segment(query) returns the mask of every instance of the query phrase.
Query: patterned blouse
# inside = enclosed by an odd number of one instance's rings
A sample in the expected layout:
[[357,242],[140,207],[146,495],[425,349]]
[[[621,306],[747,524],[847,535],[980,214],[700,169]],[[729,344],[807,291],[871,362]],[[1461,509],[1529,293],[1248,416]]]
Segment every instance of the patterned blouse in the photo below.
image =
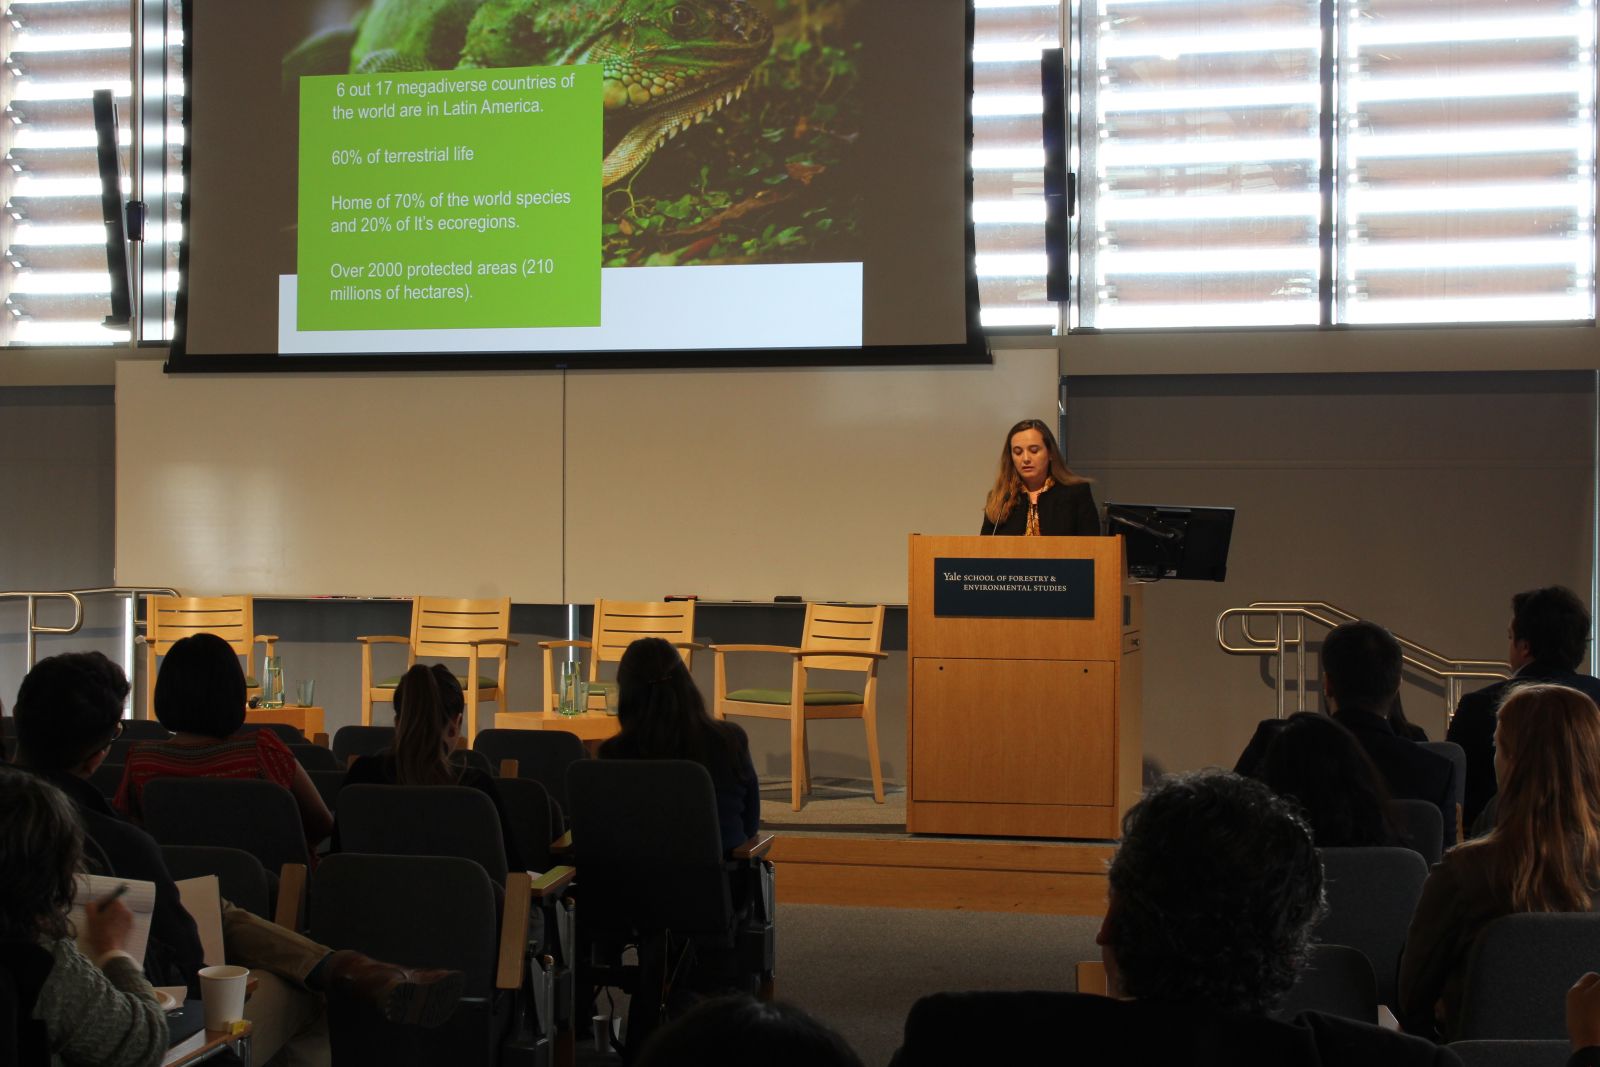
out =
[[237,734],[232,737],[205,744],[159,741],[137,744],[130,749],[123,778],[114,801],[115,808],[136,822],[142,819],[141,801],[143,788],[152,779],[162,777],[195,777],[265,779],[291,789],[295,779],[296,759],[286,744],[270,730],[260,729]]
[[1023,536],[1040,536],[1040,528],[1037,504],[1037,496],[1054,486],[1053,477],[1047,476],[1044,484],[1040,487],[1039,494],[1029,496],[1025,531]]

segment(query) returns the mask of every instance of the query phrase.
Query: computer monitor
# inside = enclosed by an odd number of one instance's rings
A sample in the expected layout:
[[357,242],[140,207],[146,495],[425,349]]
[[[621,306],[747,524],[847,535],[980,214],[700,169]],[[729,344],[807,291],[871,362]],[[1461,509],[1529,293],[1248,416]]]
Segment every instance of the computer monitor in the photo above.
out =
[[1106,507],[1107,532],[1124,536],[1129,577],[1146,580],[1170,579],[1224,581],[1235,512],[1233,508],[1108,503]]

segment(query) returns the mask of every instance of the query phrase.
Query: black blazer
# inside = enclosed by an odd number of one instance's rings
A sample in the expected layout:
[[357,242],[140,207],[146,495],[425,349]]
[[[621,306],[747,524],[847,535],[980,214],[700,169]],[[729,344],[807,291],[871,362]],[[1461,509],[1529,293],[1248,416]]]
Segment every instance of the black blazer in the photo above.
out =
[[[1055,484],[1039,495],[1037,503],[1041,536],[1092,536],[1101,534],[1100,518],[1088,482],[1069,485]],[[1010,513],[997,524],[984,517],[979,534],[1017,536],[1025,534],[1028,507],[1025,500],[1019,500]]]
[[[1450,787],[1454,768],[1450,759],[1422,747],[1415,741],[1396,735],[1386,718],[1360,709],[1346,709],[1336,713],[1331,717],[1351,731],[1376,765],[1394,799],[1425,799],[1439,807],[1446,828],[1455,826],[1454,802]],[[1453,831],[1446,830],[1446,841],[1451,840]]]
[[1514,685],[1529,683],[1554,683],[1576,689],[1600,703],[1600,679],[1555,666],[1535,662],[1524,665],[1513,677],[1462,696],[1448,730],[1447,739],[1461,746],[1466,753],[1467,763],[1463,817],[1466,825],[1471,826],[1488,802],[1498,792],[1494,769],[1494,737],[1497,710]]
[[902,1044],[890,1067],[920,1067],[955,1063],[1038,1064],[1150,1067],[1311,1067],[1345,1065],[1352,1067],[1444,1067],[1461,1063],[1456,1054],[1423,1039],[1383,1030],[1378,1026],[1304,1011],[1289,1023],[1261,1016],[1142,1001],[1124,1001],[1086,994],[1035,992],[940,993],[919,999],[907,1019]]

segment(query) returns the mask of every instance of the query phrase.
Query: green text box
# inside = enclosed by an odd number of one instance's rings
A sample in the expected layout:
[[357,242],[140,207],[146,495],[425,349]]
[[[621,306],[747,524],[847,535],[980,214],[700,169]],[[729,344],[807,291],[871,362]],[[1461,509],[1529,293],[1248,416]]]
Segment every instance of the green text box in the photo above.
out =
[[347,330],[597,326],[600,320],[600,165],[602,157],[602,75],[598,65],[307,77],[301,80],[297,318],[300,330]]

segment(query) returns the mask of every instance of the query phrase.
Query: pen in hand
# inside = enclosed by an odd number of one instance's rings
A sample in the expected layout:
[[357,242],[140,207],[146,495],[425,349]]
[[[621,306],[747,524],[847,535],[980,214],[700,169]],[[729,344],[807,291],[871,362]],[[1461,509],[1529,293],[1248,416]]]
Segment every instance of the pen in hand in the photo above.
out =
[[119,899],[124,894],[129,891],[129,887],[126,883],[122,883],[104,897],[96,902],[96,907],[102,909],[108,906]]

